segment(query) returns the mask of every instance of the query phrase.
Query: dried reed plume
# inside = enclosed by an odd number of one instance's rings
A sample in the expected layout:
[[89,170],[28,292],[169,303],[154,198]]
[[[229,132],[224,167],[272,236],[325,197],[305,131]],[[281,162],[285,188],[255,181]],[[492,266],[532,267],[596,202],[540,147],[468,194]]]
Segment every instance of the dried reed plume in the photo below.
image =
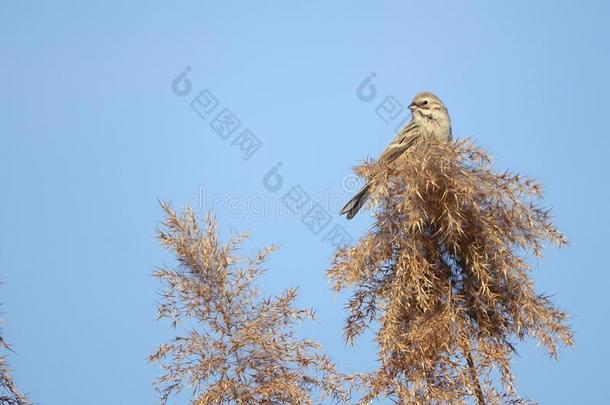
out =
[[[5,356],[4,355],[0,357],[0,405],[30,405],[31,403],[26,396],[20,393],[14,383],[11,373],[11,371],[6,364]],[[9,346],[0,338],[0,344],[6,348]]]
[[548,241],[560,246],[567,243],[561,233],[551,224],[548,211],[535,204],[542,196],[541,187],[533,181],[511,173],[496,174],[492,170],[489,156],[468,141],[441,143],[431,140],[415,148],[393,167],[367,163],[356,169],[357,173],[379,184],[375,199],[379,205],[374,226],[355,246],[338,250],[328,273],[336,292],[348,288],[354,289],[347,306],[349,313],[344,331],[346,340],[351,343],[367,328],[379,321],[376,339],[379,349],[380,367],[369,375],[363,403],[385,395],[401,403],[463,403],[473,398],[479,403],[524,403],[514,389],[510,361],[515,349],[512,344],[529,336],[536,338],[554,358],[560,345],[572,345],[572,333],[565,323],[567,314],[552,305],[548,297],[536,294],[530,276],[529,256],[541,256],[543,245]]
[[[6,357],[4,354],[0,356],[0,405],[30,405],[31,403],[26,395],[21,394],[17,388],[14,382],[11,371],[6,363]],[[12,347],[7,343],[1,335],[0,338],[0,347],[6,350],[13,351]]]
[[345,403],[349,397],[349,377],[341,375],[327,357],[320,352],[317,342],[295,338],[294,324],[314,315],[311,310],[292,308],[298,292],[292,288],[277,298],[262,298],[254,283],[264,270],[260,267],[274,247],[265,249],[253,258],[238,257],[236,251],[246,236],[237,234],[224,244],[218,239],[216,222],[211,216],[207,217],[205,227],[201,228],[192,210],[188,208],[180,217],[167,204],[162,204],[166,217],[158,236],[162,245],[174,252],[179,264],[177,270],[164,268],[153,273],[165,286],[158,309],[159,318],[169,318],[174,328],[181,322],[187,321],[183,334],[162,345],[149,359],[162,364],[165,373],[155,382],[162,404],[188,386],[193,392],[192,404],[306,404],[326,398]]

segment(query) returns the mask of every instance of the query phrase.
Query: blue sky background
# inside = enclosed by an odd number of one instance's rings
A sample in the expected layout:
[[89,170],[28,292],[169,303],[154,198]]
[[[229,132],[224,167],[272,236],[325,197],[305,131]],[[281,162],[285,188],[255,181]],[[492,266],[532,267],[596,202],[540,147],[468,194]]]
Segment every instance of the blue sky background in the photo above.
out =
[[[203,211],[216,198],[215,212],[224,231],[249,230],[254,238],[244,249],[245,254],[272,242],[281,244],[261,284],[271,294],[290,286],[300,286],[300,304],[317,308],[318,321],[303,325],[301,333],[319,339],[344,371],[373,369],[375,354],[370,334],[351,349],[342,344],[343,297],[334,298],[324,274],[334,248],[323,236],[335,224],[357,237],[371,224],[367,214],[351,222],[337,216],[337,209],[350,193],[342,186],[351,166],[382,151],[393,135],[392,128],[377,115],[374,108],[390,94],[405,105],[418,90],[436,91],[450,109],[456,137],[472,136],[494,156],[497,170],[510,169],[537,178],[546,186],[545,204],[552,207],[556,222],[572,241],[569,249],[550,249],[533,274],[540,292],[555,294],[555,302],[575,316],[576,349],[564,351],[558,364],[532,343],[519,345],[520,355],[513,363],[521,393],[546,404],[601,403],[610,401],[606,378],[610,353],[607,253],[608,207],[608,138],[609,5],[602,1],[526,1],[500,2],[346,1],[272,2],[14,1],[0,4],[0,184],[0,273],[5,283],[0,290],[4,335],[18,353],[7,356],[19,386],[38,404],[150,404],[156,399],[151,383],[159,371],[145,359],[170,334],[167,323],[154,321],[157,284],[150,272],[172,258],[154,241],[154,228],[162,216],[156,198],[172,202],[178,209],[188,200]],[[264,144],[249,160],[243,160],[239,148],[220,138],[188,104],[203,89],[210,89],[222,107],[230,109]],[[253,213],[261,205],[271,206],[295,184],[314,197],[327,196],[322,203],[333,216],[327,229],[315,236],[296,215]],[[189,65],[192,93],[182,98],[171,92],[171,81]],[[355,88],[373,71],[377,98],[367,103],[357,99]],[[261,180],[278,161],[284,185],[277,193],[267,190]]]

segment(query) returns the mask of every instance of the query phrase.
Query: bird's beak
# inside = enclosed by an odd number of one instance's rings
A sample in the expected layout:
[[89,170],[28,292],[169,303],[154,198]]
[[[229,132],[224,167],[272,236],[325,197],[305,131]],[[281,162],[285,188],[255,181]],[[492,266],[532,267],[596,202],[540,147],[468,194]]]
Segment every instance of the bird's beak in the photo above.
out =
[[413,110],[416,106],[417,105],[413,102],[411,102],[408,106],[408,107],[412,112]]

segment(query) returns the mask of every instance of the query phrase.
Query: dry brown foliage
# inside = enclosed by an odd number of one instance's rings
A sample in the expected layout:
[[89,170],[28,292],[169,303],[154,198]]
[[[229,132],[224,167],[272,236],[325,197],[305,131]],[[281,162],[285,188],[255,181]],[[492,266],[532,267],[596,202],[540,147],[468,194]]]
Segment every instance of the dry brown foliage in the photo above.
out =
[[[5,355],[0,355],[0,405],[30,405],[31,403],[26,395],[21,394],[14,382],[11,371],[7,365]],[[0,349],[13,351],[12,347],[7,343],[1,335],[0,338]]]
[[545,242],[564,245],[566,240],[550,221],[548,211],[535,204],[542,197],[541,188],[536,182],[514,174],[493,172],[489,156],[468,141],[441,143],[431,140],[414,148],[394,167],[368,163],[357,168],[357,173],[369,179],[374,178],[380,185],[374,198],[379,205],[374,226],[355,246],[338,250],[328,273],[336,291],[351,287],[352,295],[347,306],[349,313],[344,331],[346,340],[351,343],[367,328],[379,323],[376,338],[379,349],[380,368],[369,375],[365,402],[385,395],[401,403],[465,403],[470,398],[482,403],[508,403],[523,402],[514,389],[509,360],[515,351],[513,343],[534,336],[554,358],[561,344],[572,345],[572,333],[565,323],[567,314],[552,305],[547,296],[536,294],[530,276],[529,258],[540,256]]
[[[11,372],[6,363],[5,356],[0,356],[0,405],[30,405],[31,403],[27,397],[19,392],[13,380]],[[0,339],[0,344],[6,348],[10,348],[1,337]]]
[[315,316],[311,310],[292,308],[298,292],[291,288],[282,295],[274,298],[262,298],[254,283],[263,271],[261,265],[273,248],[264,249],[254,258],[239,257],[236,251],[244,239],[245,235],[236,235],[224,244],[218,239],[216,222],[211,216],[207,217],[205,227],[201,228],[193,211],[187,208],[180,217],[168,205],[162,204],[166,217],[158,236],[162,245],[174,252],[179,264],[177,269],[161,268],[153,274],[165,285],[158,309],[159,318],[169,318],[174,328],[181,322],[188,322],[183,334],[160,346],[150,359],[161,364],[165,373],[155,382],[163,405],[172,394],[177,394],[187,387],[193,390],[192,404],[307,404],[325,398],[344,403],[349,399],[349,377],[338,373],[332,363],[320,350],[320,346],[315,341],[295,338],[294,327],[300,321]]

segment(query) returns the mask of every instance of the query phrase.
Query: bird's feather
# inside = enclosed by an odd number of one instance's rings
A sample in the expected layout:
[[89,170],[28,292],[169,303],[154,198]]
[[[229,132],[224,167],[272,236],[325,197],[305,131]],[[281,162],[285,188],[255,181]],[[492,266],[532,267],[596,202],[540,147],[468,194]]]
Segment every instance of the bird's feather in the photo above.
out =
[[349,202],[344,206],[340,212],[341,215],[346,214],[348,220],[353,218],[366,202],[368,200],[371,184],[369,181],[363,188],[359,190]]

